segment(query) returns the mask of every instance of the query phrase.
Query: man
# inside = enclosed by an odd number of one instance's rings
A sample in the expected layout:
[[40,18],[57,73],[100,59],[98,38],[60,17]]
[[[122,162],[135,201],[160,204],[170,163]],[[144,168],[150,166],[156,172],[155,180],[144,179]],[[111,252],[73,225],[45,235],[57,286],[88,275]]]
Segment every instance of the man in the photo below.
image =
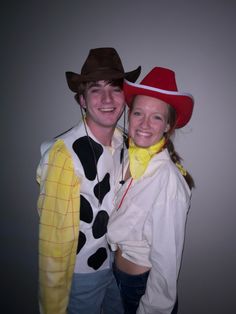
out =
[[68,87],[75,93],[75,98],[86,113],[85,118],[77,125],[70,130],[57,137],[53,143],[41,145],[42,157],[37,172],[37,179],[40,184],[40,195],[38,201],[38,209],[40,217],[39,238],[39,292],[40,312],[50,314],[75,313],[79,314],[122,313],[119,293],[111,270],[112,258],[105,237],[109,215],[113,207],[114,185],[116,169],[119,165],[123,138],[122,133],[116,128],[116,124],[123,111],[125,102],[122,88],[124,78],[133,82],[138,78],[141,68],[125,73],[119,56],[114,48],[97,48],[91,50],[81,70],[81,74],[66,72]]

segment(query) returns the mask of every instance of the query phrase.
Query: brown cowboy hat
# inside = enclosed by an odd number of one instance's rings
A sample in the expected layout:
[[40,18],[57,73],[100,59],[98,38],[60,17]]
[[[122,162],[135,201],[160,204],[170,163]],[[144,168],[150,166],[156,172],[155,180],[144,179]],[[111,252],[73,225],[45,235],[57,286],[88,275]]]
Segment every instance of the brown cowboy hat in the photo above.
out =
[[113,48],[106,47],[108,48],[99,48],[91,49],[87,58],[81,70],[81,75],[73,72],[66,72],[66,77],[68,85],[71,90],[76,93],[78,92],[78,84],[82,82],[86,82],[102,80],[112,80],[117,79],[124,78],[129,81],[135,82],[139,76],[141,71],[141,66],[134,70],[129,72],[125,72],[120,58],[116,50]]
[[140,95],[144,95],[160,99],[167,103],[175,109],[177,117],[176,118],[176,123],[175,127],[180,128],[186,125],[189,121],[192,115],[194,103],[194,99],[192,95],[188,93],[178,91],[176,82],[175,77],[175,72],[170,69],[166,68],[158,67],[154,67],[143,79],[140,84],[132,83],[125,81],[124,84],[124,92],[126,100],[128,106],[130,106],[135,96]]

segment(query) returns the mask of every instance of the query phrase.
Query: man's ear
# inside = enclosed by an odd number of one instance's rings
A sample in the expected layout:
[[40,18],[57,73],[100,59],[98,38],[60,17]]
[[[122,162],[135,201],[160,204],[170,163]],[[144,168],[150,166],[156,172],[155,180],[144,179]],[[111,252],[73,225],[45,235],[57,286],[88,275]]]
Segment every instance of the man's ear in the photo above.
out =
[[79,101],[82,108],[85,109],[86,109],[86,103],[83,95],[80,95],[79,97]]

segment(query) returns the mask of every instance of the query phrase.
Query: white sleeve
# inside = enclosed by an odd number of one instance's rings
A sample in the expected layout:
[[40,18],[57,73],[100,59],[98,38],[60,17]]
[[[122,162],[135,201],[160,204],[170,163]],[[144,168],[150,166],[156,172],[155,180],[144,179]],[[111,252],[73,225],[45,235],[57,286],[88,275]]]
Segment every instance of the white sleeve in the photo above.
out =
[[146,292],[141,299],[137,314],[170,314],[175,304],[177,292],[177,280],[180,267],[183,248],[185,230],[186,218],[189,205],[178,200],[171,200],[166,203],[156,205],[150,213],[145,228],[149,228],[150,235],[148,240],[151,246],[150,259],[152,265],[147,282]]
[[37,167],[36,174],[36,181],[40,184],[42,180],[43,174],[44,173],[45,173],[44,167],[45,169],[45,164],[47,164],[48,157],[48,153],[53,144],[54,144],[55,140],[50,140],[52,141],[47,141],[42,143],[40,147],[41,158],[39,163]]

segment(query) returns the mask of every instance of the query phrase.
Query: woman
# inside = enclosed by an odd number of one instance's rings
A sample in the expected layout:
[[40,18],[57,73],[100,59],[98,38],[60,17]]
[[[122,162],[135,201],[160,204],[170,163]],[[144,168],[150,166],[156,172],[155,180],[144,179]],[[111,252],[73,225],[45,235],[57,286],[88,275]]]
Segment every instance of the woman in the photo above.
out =
[[194,185],[192,178],[180,163],[180,157],[175,151],[170,138],[176,128],[180,128],[187,124],[191,117],[194,103],[193,98],[190,94],[178,92],[175,80],[175,73],[169,69],[156,67],[146,76],[140,84],[125,82],[124,91],[127,103],[130,108],[129,115],[129,147],[124,166],[125,176],[121,181],[123,185],[118,189],[115,201],[115,210],[109,220],[107,238],[115,255],[114,271],[121,293],[126,313],[152,313],[159,314],[176,313],[177,287],[177,280],[180,267],[184,241],[185,227],[187,214],[190,204],[191,189]]

